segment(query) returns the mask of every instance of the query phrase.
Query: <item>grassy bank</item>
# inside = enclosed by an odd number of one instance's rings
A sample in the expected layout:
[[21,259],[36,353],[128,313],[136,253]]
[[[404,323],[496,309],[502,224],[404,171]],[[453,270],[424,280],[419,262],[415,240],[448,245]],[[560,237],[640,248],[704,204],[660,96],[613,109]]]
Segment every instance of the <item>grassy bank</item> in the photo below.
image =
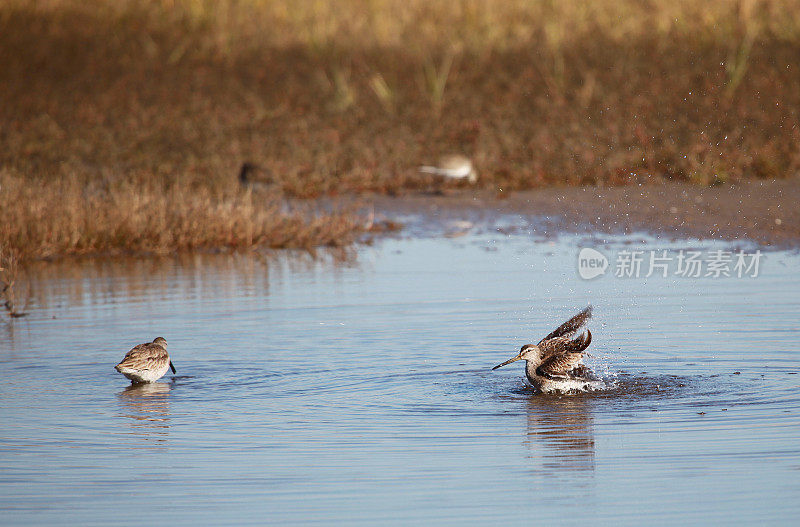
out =
[[309,245],[347,242],[363,223],[340,215],[318,215],[294,211],[237,188],[236,172],[243,161],[254,161],[270,171],[288,196],[307,197],[369,191],[399,193],[424,186],[415,168],[444,152],[463,152],[473,158],[481,176],[479,185],[504,191],[556,184],[620,184],[665,178],[708,184],[752,178],[777,178],[795,175],[800,167],[800,65],[800,1],[595,1],[535,2],[488,0],[448,3],[417,0],[352,0],[320,2],[162,0],[105,2],[69,0],[29,1],[11,0],[0,5],[0,245],[16,250],[22,258],[122,250],[164,250],[225,245]]
[[365,229],[363,220],[347,212],[316,211],[311,204],[291,207],[268,193],[233,190],[218,192],[208,188],[179,182],[171,184],[145,181],[81,182],[75,178],[59,179],[34,185],[22,178],[5,178],[2,190],[4,196],[13,197],[0,199],[3,217],[0,234],[7,247],[13,248],[20,259],[118,252],[165,253],[175,249],[191,249],[209,247],[241,248],[260,245],[278,248],[312,248],[319,245],[335,246],[350,243],[354,235]]

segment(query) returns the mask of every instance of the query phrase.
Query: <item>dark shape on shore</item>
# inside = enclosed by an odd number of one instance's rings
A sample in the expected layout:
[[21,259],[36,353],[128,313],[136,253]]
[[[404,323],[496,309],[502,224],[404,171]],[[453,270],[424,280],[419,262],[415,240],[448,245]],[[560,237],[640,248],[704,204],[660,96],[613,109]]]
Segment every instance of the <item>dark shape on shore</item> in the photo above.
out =
[[[0,290],[0,298],[6,297],[3,306],[7,311],[11,318],[21,318],[27,316],[26,312],[17,311],[13,298],[13,283],[4,283],[0,280],[0,285],[4,286]],[[0,272],[4,269],[0,268]]]
[[242,164],[238,177],[239,182],[242,187],[254,190],[267,190],[272,191],[280,188],[273,175],[272,171],[268,169],[251,162],[246,162]]

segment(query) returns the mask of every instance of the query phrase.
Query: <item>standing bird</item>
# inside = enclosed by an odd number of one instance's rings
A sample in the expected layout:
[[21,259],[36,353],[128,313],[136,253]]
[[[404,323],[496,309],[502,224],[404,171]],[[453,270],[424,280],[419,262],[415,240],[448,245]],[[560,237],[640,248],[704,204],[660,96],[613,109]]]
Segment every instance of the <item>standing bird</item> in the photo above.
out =
[[535,345],[531,344],[524,345],[517,356],[491,369],[495,370],[518,360],[526,360],[526,378],[540,392],[579,390],[584,389],[593,382],[598,380],[590,368],[582,363],[584,351],[591,343],[592,336],[590,330],[576,339],[572,339],[576,332],[583,327],[591,317],[592,308],[589,306],[557,328]]
[[128,352],[120,363],[115,366],[116,370],[135,383],[151,383],[164,376],[169,368],[175,374],[176,370],[170,359],[167,349],[167,341],[161,337],[157,337],[153,342],[137,345]]
[[420,166],[419,171],[423,173],[431,174],[440,178],[442,182],[449,180],[465,180],[472,184],[477,183],[478,175],[470,159],[461,155],[445,155],[440,158],[437,166]]

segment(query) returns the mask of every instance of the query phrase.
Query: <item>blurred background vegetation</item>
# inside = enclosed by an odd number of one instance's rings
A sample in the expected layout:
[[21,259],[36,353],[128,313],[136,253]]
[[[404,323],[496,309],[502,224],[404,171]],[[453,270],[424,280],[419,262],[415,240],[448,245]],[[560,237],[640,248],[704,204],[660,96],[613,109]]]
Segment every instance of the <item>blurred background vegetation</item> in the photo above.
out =
[[449,2],[421,0],[117,0],[4,0],[0,8],[0,247],[22,259],[123,250],[163,251],[184,248],[265,244],[278,247],[346,243],[364,224],[345,212],[321,212],[315,204],[287,208],[283,198],[240,189],[235,176],[243,161],[255,162],[271,173],[285,197],[300,198],[371,192],[401,194],[422,187],[417,167],[448,151],[470,155],[481,174],[479,185],[497,192],[551,185],[613,185],[675,179],[709,186],[751,178],[781,178],[796,175],[800,166],[800,0],[610,0],[580,1],[465,0]]

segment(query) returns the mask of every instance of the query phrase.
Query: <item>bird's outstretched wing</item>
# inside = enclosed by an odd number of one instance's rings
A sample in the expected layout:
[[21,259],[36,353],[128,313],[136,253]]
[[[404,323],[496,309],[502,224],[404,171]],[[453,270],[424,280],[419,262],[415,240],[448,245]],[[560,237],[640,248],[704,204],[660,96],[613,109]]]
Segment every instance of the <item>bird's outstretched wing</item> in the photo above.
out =
[[591,317],[592,313],[592,306],[590,305],[583,310],[558,327],[539,342],[539,346],[546,341],[552,339],[560,337],[572,337],[580,328],[584,326]]
[[538,345],[542,353],[542,357],[546,359],[550,357],[567,353],[574,353],[581,354],[590,344],[592,340],[592,334],[588,329],[586,333],[575,339],[571,339],[565,336],[557,337],[541,341]]
[[579,352],[569,352],[552,356],[543,362],[536,370],[537,375],[551,379],[589,379],[594,377],[590,369],[582,363],[582,354]]

